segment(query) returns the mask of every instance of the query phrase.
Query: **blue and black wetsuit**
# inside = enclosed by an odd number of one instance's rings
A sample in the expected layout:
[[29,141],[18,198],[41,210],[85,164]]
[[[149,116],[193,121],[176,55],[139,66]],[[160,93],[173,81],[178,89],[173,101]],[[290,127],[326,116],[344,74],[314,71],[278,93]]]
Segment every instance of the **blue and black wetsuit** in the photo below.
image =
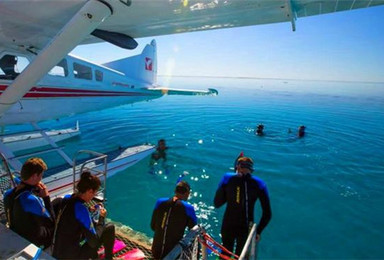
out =
[[10,227],[12,230],[32,243],[39,247],[47,248],[51,245],[54,231],[55,223],[54,213],[51,204],[49,195],[43,198],[43,199],[34,194],[35,186],[28,185],[24,183],[17,187],[9,190],[4,195],[4,205]]
[[[103,243],[105,247],[105,252],[112,252],[115,232],[113,225],[103,226],[104,219],[100,216],[100,219],[98,223],[93,223],[88,208],[84,205],[84,201],[76,196],[66,195],[61,203],[59,214],[57,215],[58,220],[54,243],[53,256],[59,259],[82,259],[97,258],[97,248]],[[106,255],[106,259],[111,259],[112,255]]]
[[155,259],[161,259],[167,255],[183,237],[186,226],[190,229],[197,224],[197,218],[193,206],[183,200],[171,198],[162,198],[157,201],[154,209],[151,222],[151,227],[154,232],[154,237],[152,247],[152,254]]
[[257,234],[261,234],[262,230],[266,227],[271,218],[271,210],[268,192],[266,185],[262,180],[250,174],[243,176],[239,175],[236,173],[226,173],[222,179],[216,192],[214,200],[214,206],[218,208],[227,203],[221,230],[223,244],[227,249],[232,250],[234,245],[234,241],[237,240],[236,254],[239,255],[246,241],[250,225],[254,220],[254,206],[258,198],[259,199],[262,207],[262,216],[257,226]]

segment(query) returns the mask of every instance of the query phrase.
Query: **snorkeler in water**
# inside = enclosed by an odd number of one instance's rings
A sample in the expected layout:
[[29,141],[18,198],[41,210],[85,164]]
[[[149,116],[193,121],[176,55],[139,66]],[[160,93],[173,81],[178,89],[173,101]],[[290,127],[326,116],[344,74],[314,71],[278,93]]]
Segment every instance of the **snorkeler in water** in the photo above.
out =
[[297,134],[299,138],[300,138],[304,137],[305,133],[305,131],[306,127],[303,125],[301,125],[298,129],[298,134]]
[[155,152],[152,155],[152,159],[155,159],[153,160],[158,161],[160,159],[164,159],[162,160],[166,161],[166,151],[168,148],[164,139],[160,139],[158,142],[158,145]]
[[256,135],[261,136],[265,135],[264,134],[263,129],[264,131],[264,125],[263,124],[259,124],[257,127],[256,132],[255,130]]
[[166,174],[170,173],[169,172],[169,170],[166,164],[167,158],[166,151],[168,148],[164,139],[160,139],[156,148],[156,150],[153,154],[152,152],[150,163],[150,171],[148,171],[152,174],[154,174],[155,171],[154,166],[160,159],[163,159],[162,164]]

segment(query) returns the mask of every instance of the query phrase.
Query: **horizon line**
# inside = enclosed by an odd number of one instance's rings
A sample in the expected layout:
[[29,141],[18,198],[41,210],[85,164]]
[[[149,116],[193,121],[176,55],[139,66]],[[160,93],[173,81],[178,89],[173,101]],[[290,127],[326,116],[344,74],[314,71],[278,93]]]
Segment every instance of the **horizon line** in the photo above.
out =
[[328,82],[332,82],[353,83],[359,83],[378,84],[384,84],[384,81],[364,81],[360,80],[360,81],[344,80],[340,80],[312,79],[305,79],[285,78],[273,78],[261,77],[241,76],[220,76],[200,75],[157,75],[160,77],[178,77],[199,78],[219,78],[240,79],[253,79],[274,80],[286,80],[307,81],[311,81]]

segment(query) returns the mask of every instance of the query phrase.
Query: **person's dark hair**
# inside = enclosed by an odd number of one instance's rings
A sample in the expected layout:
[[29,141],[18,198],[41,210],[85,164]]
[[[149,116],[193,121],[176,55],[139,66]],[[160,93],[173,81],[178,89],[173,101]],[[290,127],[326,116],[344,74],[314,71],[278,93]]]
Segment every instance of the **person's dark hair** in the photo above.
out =
[[77,185],[77,188],[78,192],[83,193],[90,189],[96,191],[100,188],[101,184],[101,183],[100,179],[96,176],[91,174],[91,172],[89,171],[83,171],[81,175],[80,180]]
[[175,193],[178,193],[183,195],[190,191],[190,185],[185,181],[181,181],[179,182],[178,182],[175,189]]
[[46,164],[45,163],[41,158],[33,157],[34,158],[30,158],[23,164],[20,175],[22,180],[25,181],[29,179],[33,174],[40,174],[48,169]]

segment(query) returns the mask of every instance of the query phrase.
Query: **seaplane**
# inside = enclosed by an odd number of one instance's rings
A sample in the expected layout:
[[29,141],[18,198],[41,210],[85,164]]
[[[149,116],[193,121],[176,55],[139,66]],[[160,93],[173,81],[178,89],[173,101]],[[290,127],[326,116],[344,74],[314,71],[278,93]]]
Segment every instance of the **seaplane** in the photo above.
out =
[[[77,174],[87,165],[102,172],[101,176],[105,179],[118,171],[119,165],[130,166],[154,152],[154,146],[149,144],[121,149],[112,156],[90,151],[96,158],[91,160],[74,157],[70,158],[55,142],[46,131],[38,126],[38,122],[111,107],[158,98],[166,94],[199,95],[208,95],[217,94],[216,89],[194,90],[171,89],[157,85],[157,77],[156,40],[151,41],[143,50],[141,54],[99,65],[68,53],[78,45],[105,42],[127,49],[135,49],[138,44],[135,39],[146,37],[264,24],[288,22],[295,32],[297,18],[382,5],[384,0],[223,0],[80,0],[76,1],[58,0],[28,0],[22,1],[0,0],[0,127],[18,124],[30,124],[51,147],[33,155],[56,150],[67,163],[67,169],[50,169],[55,172],[45,179],[52,194],[59,196],[73,189]],[[16,155],[2,140],[0,148],[3,159],[6,164],[5,171],[19,171],[22,165],[20,160],[33,154]],[[18,137],[25,135],[32,135],[32,133],[20,133]],[[8,137],[5,132],[1,140]]]

